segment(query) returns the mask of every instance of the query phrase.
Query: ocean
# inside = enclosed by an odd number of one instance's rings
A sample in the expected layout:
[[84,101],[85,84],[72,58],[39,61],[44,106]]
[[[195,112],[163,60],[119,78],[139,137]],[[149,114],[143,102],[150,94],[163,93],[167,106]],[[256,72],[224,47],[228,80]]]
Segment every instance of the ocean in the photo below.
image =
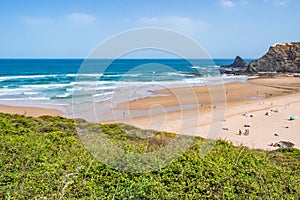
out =
[[[72,115],[72,104],[96,103],[100,104],[111,99],[117,93],[118,98],[117,103],[124,101],[148,97],[154,95],[156,90],[172,87],[193,86],[197,86],[206,85],[206,77],[213,77],[217,79],[222,79],[223,82],[244,81],[248,78],[244,76],[221,76],[218,70],[219,66],[233,63],[233,59],[193,60],[192,65],[189,61],[181,59],[129,59],[107,60],[92,60],[86,68],[83,67],[84,59],[0,59],[0,104],[9,105],[30,106],[61,109],[68,116]],[[128,97],[129,93],[130,99]]]

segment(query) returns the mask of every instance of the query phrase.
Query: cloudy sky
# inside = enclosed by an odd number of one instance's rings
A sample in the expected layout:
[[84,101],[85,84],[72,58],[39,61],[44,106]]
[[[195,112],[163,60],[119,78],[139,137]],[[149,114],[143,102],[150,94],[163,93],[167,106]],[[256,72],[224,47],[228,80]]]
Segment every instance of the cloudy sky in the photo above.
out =
[[261,56],[268,48],[272,44],[281,42],[300,41],[300,28],[299,24],[300,14],[300,0],[212,0],[208,1],[196,0],[173,1],[135,0],[84,0],[80,1],[68,0],[13,0],[9,1],[0,1],[0,58],[84,58],[98,44],[111,36],[130,29],[146,27],[163,27],[176,30],[192,38],[202,45],[213,58],[232,58],[239,55],[245,58],[255,58]]

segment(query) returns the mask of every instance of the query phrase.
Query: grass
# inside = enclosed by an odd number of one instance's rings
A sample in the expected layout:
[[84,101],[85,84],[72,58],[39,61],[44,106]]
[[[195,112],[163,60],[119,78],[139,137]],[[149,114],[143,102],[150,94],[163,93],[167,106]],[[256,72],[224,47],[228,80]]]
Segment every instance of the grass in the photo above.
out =
[[[201,146],[203,139],[197,138],[190,149],[169,165],[156,171],[145,173],[132,173],[114,169],[96,160],[84,147],[79,136],[85,133],[77,133],[74,120],[57,117],[51,117],[47,116],[36,118],[5,114],[0,113],[0,199],[298,199],[300,192],[300,151],[292,148],[280,149],[270,152],[249,149],[242,146],[237,147],[225,141],[217,141],[215,146],[207,156],[201,156]],[[76,124],[92,131],[101,130],[112,143],[128,152],[152,152],[168,144],[175,136],[175,134],[138,129],[124,124],[103,125],[88,123],[83,120],[77,120]]]

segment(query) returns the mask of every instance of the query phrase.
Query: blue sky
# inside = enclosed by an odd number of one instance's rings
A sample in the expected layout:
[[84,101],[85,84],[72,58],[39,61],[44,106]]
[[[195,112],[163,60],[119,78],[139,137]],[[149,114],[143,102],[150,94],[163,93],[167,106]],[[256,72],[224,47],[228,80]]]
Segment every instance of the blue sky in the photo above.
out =
[[233,58],[237,55],[247,58],[254,58],[259,57],[268,50],[269,45],[281,42],[300,41],[300,28],[299,24],[300,14],[300,0],[212,0],[208,1],[196,0],[149,1],[145,0],[76,0],[54,0],[50,1],[42,0],[13,0],[9,1],[0,1],[0,58],[84,58],[98,44],[109,37],[129,29],[147,27],[164,27],[182,32],[195,40],[205,48],[211,57],[218,58]]

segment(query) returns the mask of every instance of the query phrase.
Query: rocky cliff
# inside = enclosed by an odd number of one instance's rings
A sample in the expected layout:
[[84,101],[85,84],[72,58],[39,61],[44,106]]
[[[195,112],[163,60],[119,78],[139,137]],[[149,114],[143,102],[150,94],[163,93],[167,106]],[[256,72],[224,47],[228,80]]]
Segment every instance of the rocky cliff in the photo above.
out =
[[300,73],[300,42],[295,42],[291,43],[284,43],[273,45],[270,47],[268,52],[260,58],[250,62],[246,71],[249,73],[270,72],[276,72],[283,73],[287,72],[296,73]]

